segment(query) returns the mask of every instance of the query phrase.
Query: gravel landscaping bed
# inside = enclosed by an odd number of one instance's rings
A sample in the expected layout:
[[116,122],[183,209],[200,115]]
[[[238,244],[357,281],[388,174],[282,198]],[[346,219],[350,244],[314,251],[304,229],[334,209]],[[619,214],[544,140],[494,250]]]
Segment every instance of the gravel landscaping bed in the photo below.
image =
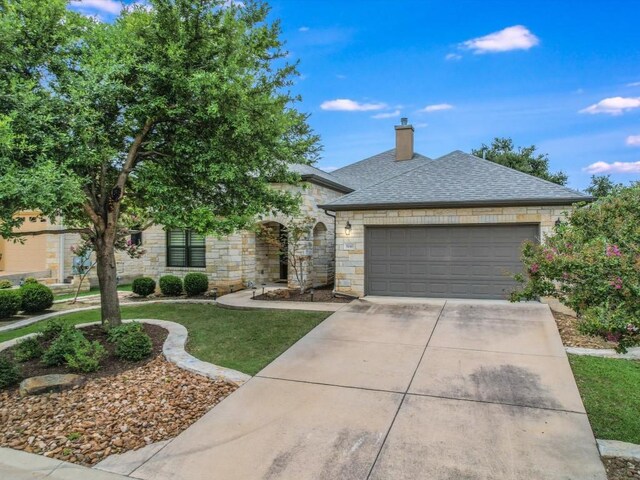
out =
[[[99,341],[103,346],[107,353],[104,358],[100,361],[100,369],[95,372],[81,374],[88,378],[112,375],[140,366],[146,363],[162,353],[163,345],[168,333],[166,329],[158,326],[144,323],[142,326],[145,332],[150,336],[152,343],[152,353],[148,358],[137,362],[130,362],[117,358],[115,354],[116,344],[107,341],[107,334],[104,328],[100,325],[93,325],[79,329],[89,341]],[[41,362],[41,358],[37,358],[18,364],[23,378],[52,374],[63,373],[78,373],[69,370],[66,365],[56,366],[44,366]],[[12,347],[0,353],[0,355],[12,357],[16,347]],[[46,347],[51,342],[47,342]]]
[[[301,302],[312,302],[310,290],[301,295],[299,289],[290,289],[284,288],[282,289],[269,291],[255,296],[254,300],[280,301]],[[333,296],[333,287],[330,286],[323,287],[314,289],[313,302],[342,303],[348,303],[352,301],[352,298],[340,297]]]
[[585,335],[580,333],[577,328],[577,318],[573,316],[560,313],[556,311],[552,311],[554,317],[556,321],[558,329],[564,345],[570,347],[590,348],[601,349],[614,349],[618,345],[614,342],[607,342],[604,338]]
[[157,356],[149,362],[115,375],[91,378],[82,386],[66,391],[22,398],[16,389],[0,392],[0,446],[12,448],[85,465],[92,465],[109,455],[140,448],[148,444],[175,437],[238,387],[187,372],[168,362],[161,356]]
[[603,457],[602,460],[607,472],[608,480],[635,480],[640,479],[640,461],[616,457]]

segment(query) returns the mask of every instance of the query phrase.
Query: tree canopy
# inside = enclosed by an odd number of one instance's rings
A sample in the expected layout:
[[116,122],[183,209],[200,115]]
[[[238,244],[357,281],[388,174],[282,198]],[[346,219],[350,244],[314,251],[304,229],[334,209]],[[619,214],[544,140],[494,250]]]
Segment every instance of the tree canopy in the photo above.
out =
[[611,180],[610,175],[592,175],[590,185],[584,190],[595,198],[601,198],[619,191],[624,185],[620,183],[616,183]]
[[561,185],[566,185],[569,177],[563,172],[550,172],[548,154],[537,153],[534,145],[527,147],[515,147],[512,139],[496,137],[489,146],[484,144],[478,149],[472,149],[472,154],[488,160],[508,167],[543,179]]
[[[318,139],[307,124],[307,116],[294,108],[298,99],[289,91],[297,66],[287,62],[278,23],[267,22],[268,6],[250,0],[239,6],[222,0],[150,0],[147,6],[127,6],[113,23],[103,23],[68,10],[66,0],[0,0],[0,220],[0,236],[14,237],[22,219],[14,215],[21,210],[37,210],[54,221],[63,221],[68,230],[83,233],[94,242],[103,299],[103,317],[119,322],[115,283],[106,273],[115,277],[114,245],[122,228],[156,223],[171,227],[191,228],[201,233],[225,234],[246,226],[256,215],[295,209],[298,200],[290,194],[272,188],[270,182],[296,182],[288,167],[295,163],[310,163],[318,152]],[[105,297],[105,287],[110,293],[111,302]],[[106,304],[115,302],[115,308],[105,308]]]

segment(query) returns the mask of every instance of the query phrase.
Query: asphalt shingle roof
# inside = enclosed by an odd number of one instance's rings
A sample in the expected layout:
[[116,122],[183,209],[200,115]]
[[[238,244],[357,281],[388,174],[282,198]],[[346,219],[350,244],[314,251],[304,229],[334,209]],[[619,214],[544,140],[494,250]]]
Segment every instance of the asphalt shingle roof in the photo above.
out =
[[[417,161],[415,167],[385,180],[378,177],[378,182],[342,197],[326,205],[327,209],[346,210],[354,208],[414,205],[430,206],[464,204],[476,205],[491,204],[568,204],[592,198],[579,192],[474,156],[460,151],[454,151],[437,159],[421,164]],[[402,168],[402,162],[396,162],[397,166]]]
[[395,161],[395,149],[389,150],[333,171],[331,175],[339,181],[351,187],[356,190],[381,182],[383,180],[415,168],[431,160],[431,159],[420,154],[416,153],[411,160],[399,161]]

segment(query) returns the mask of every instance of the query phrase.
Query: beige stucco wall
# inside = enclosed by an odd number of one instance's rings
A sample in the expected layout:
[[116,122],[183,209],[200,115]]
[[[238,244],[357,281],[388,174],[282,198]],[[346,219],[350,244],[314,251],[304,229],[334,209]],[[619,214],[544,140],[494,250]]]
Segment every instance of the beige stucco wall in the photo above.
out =
[[[48,235],[37,235],[39,236],[24,237],[22,242],[16,242],[0,239],[0,270],[6,273],[19,272],[41,272],[47,270],[47,249]],[[18,216],[24,218],[24,222],[18,232],[24,232],[44,230],[52,227],[45,218],[40,217],[36,212],[24,212]]]
[[[468,208],[448,209],[420,209],[345,211],[337,212],[336,259],[336,290],[341,293],[358,296],[364,296],[364,269],[365,265],[364,254],[364,233],[367,225],[453,225],[476,224],[529,223],[540,223],[541,238],[550,233],[557,219],[565,219],[564,212],[571,210],[572,206],[530,207],[515,207]],[[345,225],[348,220],[353,227],[350,236],[345,235]]]

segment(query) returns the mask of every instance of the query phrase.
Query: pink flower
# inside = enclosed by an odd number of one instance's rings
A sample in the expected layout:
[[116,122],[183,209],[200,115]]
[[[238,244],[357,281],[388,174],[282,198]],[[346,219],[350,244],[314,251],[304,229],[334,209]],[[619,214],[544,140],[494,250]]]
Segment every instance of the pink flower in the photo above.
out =
[[610,282],[610,286],[614,287],[617,290],[619,290],[623,288],[623,281],[621,277],[617,276],[612,280]]
[[530,267],[529,269],[530,273],[534,274],[538,272],[539,270],[539,264],[535,263],[533,263]]
[[569,278],[569,273],[567,272],[563,272],[562,276],[564,280],[568,280]]
[[546,251],[545,256],[546,260],[548,261],[552,261],[554,257],[554,253],[551,251]]
[[606,251],[607,258],[608,257],[615,256],[619,257],[621,256],[621,252],[618,246],[616,245],[608,245]]

